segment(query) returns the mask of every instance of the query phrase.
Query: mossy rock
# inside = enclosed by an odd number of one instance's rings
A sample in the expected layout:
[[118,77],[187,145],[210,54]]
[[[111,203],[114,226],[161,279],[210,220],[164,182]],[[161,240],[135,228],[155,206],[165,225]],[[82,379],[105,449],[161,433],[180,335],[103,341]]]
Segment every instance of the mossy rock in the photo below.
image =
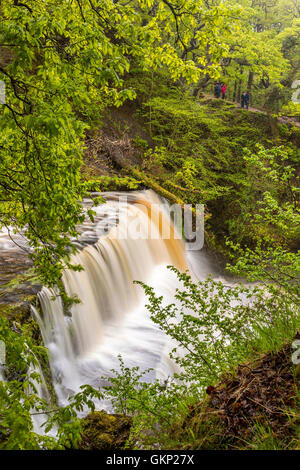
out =
[[24,296],[20,301],[12,303],[0,303],[0,315],[9,321],[10,326],[13,330],[27,335],[38,345],[42,344],[42,339],[40,329],[36,321],[32,318],[31,313],[31,305],[36,305],[36,295],[31,295],[27,296]]
[[0,304],[0,315],[1,315],[8,319],[10,323],[14,321],[20,323],[21,325],[29,319],[30,315],[30,303],[35,303],[35,296],[31,296],[30,298],[27,298],[21,301],[15,302],[10,304],[6,303]]
[[115,450],[124,448],[124,447],[129,436],[132,423],[132,419],[130,417],[120,414],[109,414],[104,411],[95,411],[86,416],[83,420],[83,425],[82,440],[80,445],[80,449],[89,450]]

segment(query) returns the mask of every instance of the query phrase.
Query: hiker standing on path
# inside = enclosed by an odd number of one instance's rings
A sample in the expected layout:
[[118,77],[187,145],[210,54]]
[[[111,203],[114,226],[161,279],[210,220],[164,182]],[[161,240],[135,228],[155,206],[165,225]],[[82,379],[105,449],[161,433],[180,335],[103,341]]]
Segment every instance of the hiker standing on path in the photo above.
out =
[[221,85],[218,83],[216,83],[215,87],[215,91],[214,93],[216,98],[219,98],[220,97],[221,89]]
[[245,95],[245,101],[246,109],[248,110],[249,103],[250,99],[250,95],[248,90]]
[[222,83],[221,91],[222,93],[222,99],[225,99],[226,93],[226,89],[227,87],[225,83]]
[[247,111],[248,109],[250,99],[250,95],[248,91],[247,92],[243,92],[241,96],[241,106],[242,108],[246,107]]
[[245,102],[245,92],[242,92],[241,97],[241,108],[244,108]]

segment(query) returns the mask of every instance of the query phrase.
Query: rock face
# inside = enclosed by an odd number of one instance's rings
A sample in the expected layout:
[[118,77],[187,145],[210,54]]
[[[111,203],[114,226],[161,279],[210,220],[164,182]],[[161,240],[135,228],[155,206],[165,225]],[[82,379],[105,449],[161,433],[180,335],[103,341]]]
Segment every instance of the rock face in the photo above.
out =
[[109,414],[104,411],[95,411],[86,416],[83,420],[83,427],[82,440],[79,447],[80,449],[89,450],[115,450],[123,448],[129,436],[132,420],[130,417],[120,414]]

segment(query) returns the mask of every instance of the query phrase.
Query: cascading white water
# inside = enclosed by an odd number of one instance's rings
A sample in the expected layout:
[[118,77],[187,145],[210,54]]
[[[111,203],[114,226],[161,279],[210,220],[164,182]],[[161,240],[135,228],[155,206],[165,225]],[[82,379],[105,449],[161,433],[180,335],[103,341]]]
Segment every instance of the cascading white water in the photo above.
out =
[[[165,378],[172,373],[174,365],[170,362],[167,352],[167,339],[151,320],[145,307],[146,299],[142,288],[134,284],[135,279],[153,286],[158,294],[164,296],[165,301],[170,303],[174,301],[173,295],[178,284],[176,275],[165,267],[172,264],[182,270],[187,268],[186,258],[182,241],[176,237],[176,231],[165,213],[158,197],[151,191],[131,193],[129,202],[117,202],[112,199],[96,208],[98,224],[88,225],[86,231],[82,233],[79,242],[88,239],[95,241],[98,232],[102,230],[104,223],[110,225],[111,221],[118,220],[107,234],[101,235],[94,245],[88,245],[72,258],[72,262],[83,267],[84,271],[74,271],[66,269],[63,275],[63,283],[68,296],[77,296],[81,302],[73,304],[68,315],[64,312],[61,299],[55,291],[44,287],[39,295],[42,311],[41,317],[35,309],[35,316],[40,326],[44,342],[49,351],[53,380],[59,403],[63,405],[69,395],[78,392],[80,385],[85,384],[101,387],[101,376],[109,376],[112,368],[118,369],[118,354],[121,354],[127,366],[137,365],[144,369],[151,367],[155,370],[149,379],[156,377]],[[170,237],[162,239],[162,225],[168,226]],[[136,240],[137,232],[150,235]],[[151,219],[148,215],[151,206]]]
[[[180,287],[175,273],[167,269],[167,265],[173,265],[182,270],[189,269],[197,279],[205,278],[209,274],[222,280],[206,254],[201,251],[185,252],[185,248],[159,198],[151,191],[129,193],[126,200],[122,200],[122,194],[106,193],[107,202],[95,208],[96,215],[94,224],[86,220],[79,229],[80,237],[72,242],[81,249],[72,258],[73,264],[82,265],[83,271],[65,270],[62,278],[65,290],[69,297],[76,296],[81,301],[72,305],[69,311],[65,311],[58,290],[43,287],[39,295],[42,314],[32,307],[33,313],[40,327],[44,343],[48,349],[53,381],[59,406],[67,404],[68,397],[80,391],[80,385],[90,384],[97,388],[106,385],[112,369],[119,369],[118,355],[121,354],[127,367],[138,366],[143,370],[153,368],[146,379],[158,378],[164,380],[174,372],[175,364],[169,359],[169,352],[173,345],[151,320],[145,305],[147,301],[141,286],[134,284],[134,280],[139,280],[153,287],[157,295],[162,295],[166,304],[173,303],[176,287]],[[10,233],[0,232],[0,251],[10,253],[17,250]],[[40,374],[42,381],[34,383],[40,397],[50,400],[41,368],[38,363],[34,370]],[[34,430],[43,433],[41,425],[48,417],[33,410]],[[28,249],[25,239],[18,233],[16,247]],[[109,409],[109,404],[101,402],[95,406]],[[0,366],[0,381],[5,379]],[[92,202],[87,200],[83,203],[89,207]],[[166,228],[167,236],[163,233]]]

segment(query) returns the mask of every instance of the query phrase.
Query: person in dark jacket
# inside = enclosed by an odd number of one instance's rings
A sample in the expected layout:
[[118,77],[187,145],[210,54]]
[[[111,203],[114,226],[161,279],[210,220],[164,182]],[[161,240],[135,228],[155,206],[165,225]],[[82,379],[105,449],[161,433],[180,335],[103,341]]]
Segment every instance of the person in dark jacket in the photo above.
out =
[[244,108],[245,104],[245,97],[246,93],[244,92],[242,92],[241,97],[241,108]]
[[245,101],[246,109],[248,110],[249,103],[250,99],[250,95],[248,90],[245,94]]
[[216,98],[219,98],[220,97],[221,89],[221,85],[218,83],[216,83],[215,88],[215,93],[214,93]]

